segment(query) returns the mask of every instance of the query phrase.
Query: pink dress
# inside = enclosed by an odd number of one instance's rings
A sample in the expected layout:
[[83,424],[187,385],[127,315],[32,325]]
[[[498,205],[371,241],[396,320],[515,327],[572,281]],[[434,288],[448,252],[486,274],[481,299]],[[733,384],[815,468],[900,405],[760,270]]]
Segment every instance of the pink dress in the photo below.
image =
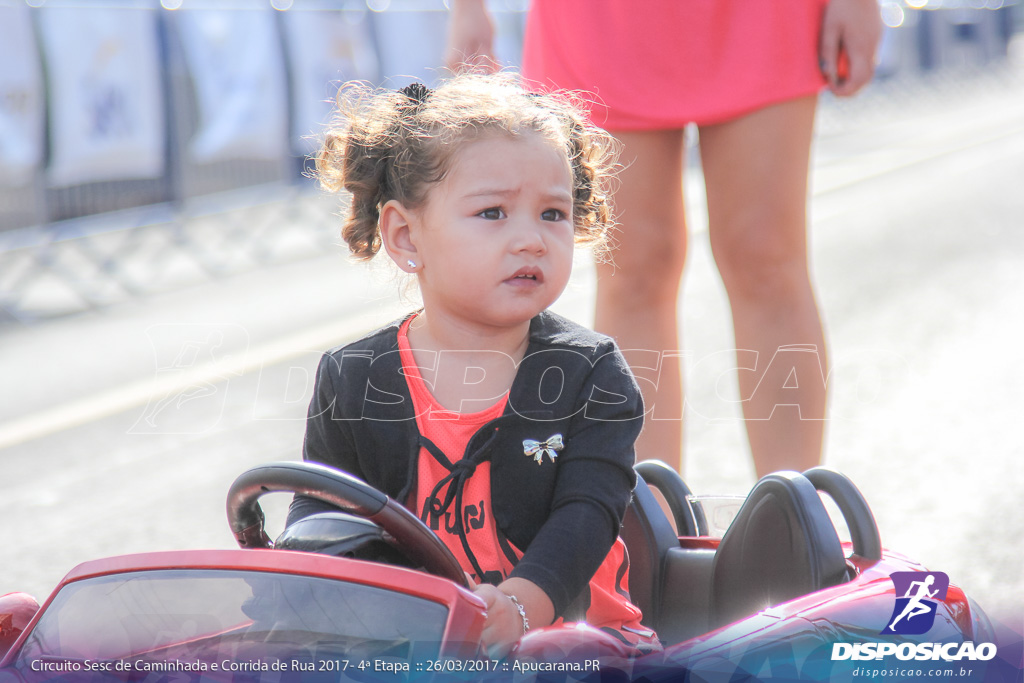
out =
[[825,85],[818,63],[818,44],[823,12],[828,0],[533,0],[528,16],[523,59],[523,75],[541,87],[583,91],[595,102],[591,112],[595,123],[610,130],[678,129],[690,122],[709,124],[725,121],[768,105],[816,93]]

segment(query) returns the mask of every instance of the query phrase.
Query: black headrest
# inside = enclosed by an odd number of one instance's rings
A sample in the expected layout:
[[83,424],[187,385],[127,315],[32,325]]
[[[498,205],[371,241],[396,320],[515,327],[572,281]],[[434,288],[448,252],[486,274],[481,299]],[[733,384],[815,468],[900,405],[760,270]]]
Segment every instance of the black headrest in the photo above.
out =
[[838,536],[813,483],[797,472],[779,472],[762,478],[754,487],[722,539],[715,558],[712,584],[712,625],[716,627],[730,623],[782,602],[843,582],[847,577],[846,561]]

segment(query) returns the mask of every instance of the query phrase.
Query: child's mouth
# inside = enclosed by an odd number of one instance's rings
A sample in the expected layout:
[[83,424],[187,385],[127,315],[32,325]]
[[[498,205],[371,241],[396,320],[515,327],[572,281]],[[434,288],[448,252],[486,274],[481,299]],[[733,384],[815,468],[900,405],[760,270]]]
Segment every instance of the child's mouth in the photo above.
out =
[[541,271],[534,267],[524,267],[516,271],[508,281],[514,283],[538,283],[543,281],[543,277]]

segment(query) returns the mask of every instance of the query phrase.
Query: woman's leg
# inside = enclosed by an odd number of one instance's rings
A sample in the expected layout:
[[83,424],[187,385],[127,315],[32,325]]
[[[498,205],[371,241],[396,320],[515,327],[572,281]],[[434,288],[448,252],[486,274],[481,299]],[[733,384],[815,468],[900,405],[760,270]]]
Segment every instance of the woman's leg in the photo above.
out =
[[816,101],[815,95],[768,107],[733,121],[701,128],[700,139],[706,185],[712,250],[730,300],[737,346],[740,388],[753,459],[758,476],[785,468],[801,471],[820,463],[824,429],[827,367],[823,329],[809,275],[806,218],[809,158]]
[[614,236],[610,263],[598,263],[595,328],[615,338],[637,375],[648,411],[643,431],[637,443],[637,459],[661,459],[680,471],[682,463],[682,418],[683,412],[681,359],[674,355],[679,348],[677,313],[680,284],[686,255],[686,237],[682,193],[683,130],[612,132],[624,144],[621,161],[624,166],[614,196],[615,216],[620,225]]

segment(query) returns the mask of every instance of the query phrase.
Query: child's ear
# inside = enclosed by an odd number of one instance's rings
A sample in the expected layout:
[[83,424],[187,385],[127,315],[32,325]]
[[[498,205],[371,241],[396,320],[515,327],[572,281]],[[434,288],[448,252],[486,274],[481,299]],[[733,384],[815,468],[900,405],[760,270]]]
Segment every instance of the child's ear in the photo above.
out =
[[419,257],[412,235],[412,225],[416,220],[416,215],[399,201],[391,199],[381,209],[379,222],[383,246],[390,257],[404,272],[414,273],[420,268]]

